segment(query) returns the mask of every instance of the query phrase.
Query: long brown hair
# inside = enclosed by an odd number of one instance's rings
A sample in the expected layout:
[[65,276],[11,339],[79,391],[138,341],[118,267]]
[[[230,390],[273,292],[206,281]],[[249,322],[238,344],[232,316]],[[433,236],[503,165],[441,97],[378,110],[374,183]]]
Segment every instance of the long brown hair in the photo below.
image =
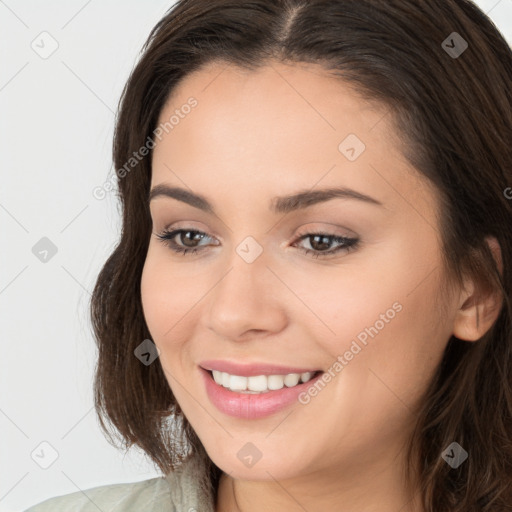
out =
[[[512,230],[512,88],[512,50],[491,20],[473,2],[462,0],[179,0],[152,30],[121,96],[112,149],[123,216],[121,238],[98,276],[91,302],[91,318],[99,352],[95,378],[95,403],[101,426],[112,444],[116,435],[126,447],[138,444],[164,474],[174,469],[186,458],[183,445],[201,454],[216,489],[221,471],[213,464],[174,398],[159,362],[145,366],[133,354],[142,341],[151,337],[142,312],[140,281],[152,228],[148,200],[151,177],[151,154],[125,169],[133,154],[153,137],[162,107],[177,84],[188,74],[213,61],[255,69],[272,59],[289,63],[317,63],[368,98],[387,106],[407,160],[436,186],[441,202],[440,232],[445,269],[461,286],[466,275],[475,280],[482,293],[492,291],[502,295],[503,305],[496,321],[479,341],[471,344],[451,336],[442,360],[424,396],[408,451],[409,465],[416,453],[421,463],[419,479],[424,507],[427,512],[512,511],[512,328],[511,292]],[[440,455],[454,440],[470,453],[466,461],[454,470]],[[484,239],[493,235],[500,245],[504,272],[502,276]],[[175,418],[183,419],[183,429],[173,428]]]

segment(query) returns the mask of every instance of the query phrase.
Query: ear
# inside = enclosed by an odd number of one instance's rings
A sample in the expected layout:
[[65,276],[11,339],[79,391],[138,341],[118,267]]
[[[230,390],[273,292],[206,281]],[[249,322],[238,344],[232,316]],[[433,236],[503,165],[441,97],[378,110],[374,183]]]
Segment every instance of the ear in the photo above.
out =
[[[499,290],[480,289],[472,279],[465,283],[465,288],[461,292],[459,307],[454,320],[453,335],[459,339],[467,341],[477,341],[489,330],[499,315],[503,302],[503,297]],[[503,265],[500,245],[494,237],[487,237],[486,240],[497,264],[500,274],[503,275]]]

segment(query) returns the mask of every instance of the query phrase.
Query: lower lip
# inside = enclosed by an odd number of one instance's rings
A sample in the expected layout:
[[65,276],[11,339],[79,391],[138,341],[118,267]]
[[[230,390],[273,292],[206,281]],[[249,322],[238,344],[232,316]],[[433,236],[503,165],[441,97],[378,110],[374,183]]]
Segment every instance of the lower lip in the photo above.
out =
[[273,414],[287,407],[298,400],[298,396],[305,391],[321,377],[322,373],[320,373],[309,381],[289,388],[285,386],[281,389],[259,394],[241,393],[232,391],[216,383],[209,371],[199,367],[205,382],[206,390],[210,400],[217,409],[230,416],[246,419],[253,419],[262,418]]

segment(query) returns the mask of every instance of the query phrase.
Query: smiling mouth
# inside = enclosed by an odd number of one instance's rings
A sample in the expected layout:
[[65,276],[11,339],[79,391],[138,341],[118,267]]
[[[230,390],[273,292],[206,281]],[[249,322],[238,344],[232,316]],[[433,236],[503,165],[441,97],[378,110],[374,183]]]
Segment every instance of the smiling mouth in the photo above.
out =
[[224,388],[234,392],[248,394],[262,394],[267,393],[285,388],[292,388],[306,383],[324,372],[322,370],[300,373],[292,373],[284,375],[268,375],[248,376],[250,377],[228,374],[228,373],[215,370],[205,370],[215,383]]

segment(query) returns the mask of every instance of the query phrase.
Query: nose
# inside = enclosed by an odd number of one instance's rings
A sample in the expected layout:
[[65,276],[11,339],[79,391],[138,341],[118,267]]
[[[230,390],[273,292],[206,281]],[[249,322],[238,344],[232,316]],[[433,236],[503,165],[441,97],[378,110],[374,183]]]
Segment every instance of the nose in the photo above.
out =
[[233,250],[233,256],[229,260],[222,275],[218,279],[208,295],[208,302],[203,311],[203,323],[209,329],[215,332],[218,337],[235,340],[239,340],[272,334],[279,332],[286,327],[287,319],[287,314],[284,301],[291,298],[286,296],[286,288],[270,269],[264,251],[253,263],[247,263]]

